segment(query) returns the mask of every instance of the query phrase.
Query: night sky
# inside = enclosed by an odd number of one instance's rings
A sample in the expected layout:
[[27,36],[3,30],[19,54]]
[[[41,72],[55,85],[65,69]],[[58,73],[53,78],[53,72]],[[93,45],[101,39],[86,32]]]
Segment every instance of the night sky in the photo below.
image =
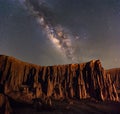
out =
[[24,61],[40,65],[68,64],[69,63],[80,63],[89,61],[93,59],[100,59],[102,63],[104,68],[120,67],[120,7],[120,0],[25,0],[0,0],[0,54],[3,54],[16,57],[17,58]]

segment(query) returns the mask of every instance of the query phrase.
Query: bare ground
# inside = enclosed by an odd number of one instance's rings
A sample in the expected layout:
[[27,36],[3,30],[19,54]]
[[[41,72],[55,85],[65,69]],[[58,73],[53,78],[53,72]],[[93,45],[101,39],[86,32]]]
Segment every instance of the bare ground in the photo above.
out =
[[60,102],[61,101],[55,101],[54,104],[54,109],[52,110],[39,110],[39,111],[31,105],[23,104],[18,104],[12,105],[13,111],[14,109],[14,114],[68,114],[66,113],[71,114],[120,114],[120,103],[116,102],[99,102],[88,100],[83,100],[79,101],[73,100],[69,103],[64,101]]

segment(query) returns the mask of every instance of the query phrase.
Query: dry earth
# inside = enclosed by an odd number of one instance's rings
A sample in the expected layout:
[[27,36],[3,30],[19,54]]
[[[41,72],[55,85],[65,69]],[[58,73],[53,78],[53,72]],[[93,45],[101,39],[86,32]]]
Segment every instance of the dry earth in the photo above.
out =
[[69,103],[64,101],[62,102],[58,102],[58,101],[54,103],[54,108],[53,110],[49,110],[45,111],[45,110],[40,111],[35,108],[31,105],[19,104],[15,104],[14,108],[13,106],[14,114],[67,114],[65,113],[72,114],[119,114],[120,112],[120,103],[116,102],[99,102],[87,100],[76,101],[74,100],[75,101],[70,101]]

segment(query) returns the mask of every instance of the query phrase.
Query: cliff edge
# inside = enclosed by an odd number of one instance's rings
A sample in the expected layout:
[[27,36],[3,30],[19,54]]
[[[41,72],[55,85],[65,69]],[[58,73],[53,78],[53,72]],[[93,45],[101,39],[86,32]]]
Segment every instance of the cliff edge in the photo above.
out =
[[13,92],[17,92],[23,94],[26,100],[28,99],[28,101],[32,99],[44,97],[50,97],[57,100],[58,99],[64,99],[68,98],[73,99],[73,98],[78,99],[95,98],[96,100],[100,100],[104,101],[107,100],[114,101],[118,101],[118,95],[115,87],[111,80],[111,77],[108,75],[106,75],[105,71],[102,66],[100,60],[93,60],[89,62],[80,64],[56,65],[58,66],[39,66],[20,61],[12,57],[1,55],[0,56],[0,83],[1,91],[3,90],[2,94],[3,93],[6,95],[12,95]]

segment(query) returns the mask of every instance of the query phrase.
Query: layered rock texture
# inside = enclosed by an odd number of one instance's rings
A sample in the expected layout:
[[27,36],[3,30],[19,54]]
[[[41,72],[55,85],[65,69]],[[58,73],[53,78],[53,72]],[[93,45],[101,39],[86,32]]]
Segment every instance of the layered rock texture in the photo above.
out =
[[116,68],[112,69],[106,70],[107,74],[111,76],[111,79],[112,81],[115,85],[117,89],[120,89],[120,68]]
[[99,100],[106,101],[104,100],[118,101],[118,95],[116,91],[116,89],[113,83],[112,83],[110,75],[106,75],[105,70],[102,68],[100,60],[94,60],[87,63],[77,64],[60,65],[56,66],[39,66],[23,62],[12,57],[1,55],[0,58],[0,84],[1,94],[2,92],[6,95],[11,95],[16,92],[16,95],[21,92],[20,97],[23,95],[25,99],[31,100],[36,98],[40,98],[49,97],[56,100],[61,99],[65,99],[70,98],[68,99],[73,99],[73,98],[77,99],[96,98],[94,99]]

